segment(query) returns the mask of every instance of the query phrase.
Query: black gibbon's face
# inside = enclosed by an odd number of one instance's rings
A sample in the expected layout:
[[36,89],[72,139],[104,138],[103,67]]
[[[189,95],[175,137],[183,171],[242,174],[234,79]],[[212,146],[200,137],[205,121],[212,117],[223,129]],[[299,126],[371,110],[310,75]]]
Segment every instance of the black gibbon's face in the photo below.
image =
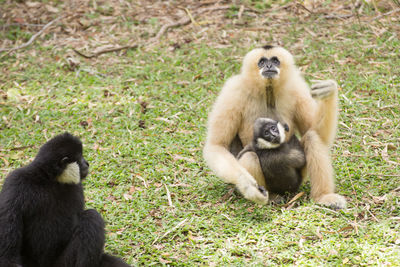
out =
[[270,79],[276,78],[279,77],[280,69],[280,61],[277,56],[270,57],[272,58],[261,57],[258,62],[258,67],[260,70],[260,74],[263,78]]
[[257,145],[259,148],[266,149],[276,148],[285,141],[285,132],[289,132],[289,128],[286,123],[282,124],[278,121],[272,119],[266,118],[258,118],[255,123],[255,130],[254,135],[256,139]]
[[83,156],[82,154],[78,154],[77,156],[73,158],[65,157],[61,160],[61,164],[64,166],[64,170],[61,175],[57,177],[57,181],[61,183],[73,184],[77,184],[83,179],[87,177],[89,170],[89,164]]

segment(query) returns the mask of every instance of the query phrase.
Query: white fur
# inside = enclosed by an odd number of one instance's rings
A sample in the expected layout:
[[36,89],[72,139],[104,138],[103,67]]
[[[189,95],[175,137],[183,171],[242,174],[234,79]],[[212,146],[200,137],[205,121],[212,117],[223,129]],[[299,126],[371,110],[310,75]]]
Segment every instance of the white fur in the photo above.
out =
[[260,138],[258,138],[257,141],[257,147],[261,149],[271,149],[276,148],[280,146],[280,144],[276,144],[269,142],[264,139]]
[[[274,67],[274,71],[275,70],[278,72],[276,73],[278,74],[274,75],[273,79],[277,79],[278,78],[280,73],[280,69],[276,67]],[[261,68],[259,72],[259,74],[260,74],[262,78],[267,79],[267,78],[262,75],[263,70],[265,69]]]
[[75,162],[68,164],[67,166],[61,175],[57,177],[57,181],[61,183],[70,184],[78,184],[80,181],[80,174],[79,165]]
[[279,121],[277,125],[280,136],[280,144],[284,143],[286,137],[285,132],[285,130],[283,126]]

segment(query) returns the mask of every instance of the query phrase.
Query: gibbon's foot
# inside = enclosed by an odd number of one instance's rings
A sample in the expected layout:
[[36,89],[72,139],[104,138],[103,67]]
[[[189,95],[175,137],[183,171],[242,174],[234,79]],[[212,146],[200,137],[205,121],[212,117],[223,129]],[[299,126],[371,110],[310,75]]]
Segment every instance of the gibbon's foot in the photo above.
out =
[[236,185],[239,191],[245,198],[250,200],[259,204],[267,204],[269,199],[267,190],[264,195],[264,193],[260,191],[259,187],[255,181],[254,178],[250,177],[253,179],[247,179],[242,175],[240,178],[239,184]]
[[337,90],[337,84],[335,81],[331,80],[312,80],[313,84],[311,86],[311,94],[313,98],[322,99],[324,99],[328,97]]
[[284,203],[285,199],[284,197],[278,194],[271,194],[269,198],[269,202],[272,204],[280,204]]
[[338,194],[330,193],[332,194],[326,194],[316,199],[316,203],[321,204],[329,207],[336,210],[337,209],[344,209],[346,206],[346,201],[344,197]]

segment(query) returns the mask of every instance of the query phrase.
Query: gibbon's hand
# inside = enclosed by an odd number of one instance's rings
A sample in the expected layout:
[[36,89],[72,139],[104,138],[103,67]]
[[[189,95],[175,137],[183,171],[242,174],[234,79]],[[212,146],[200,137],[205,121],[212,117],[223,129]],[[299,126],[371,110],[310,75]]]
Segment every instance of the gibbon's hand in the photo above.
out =
[[268,192],[264,190],[264,192],[260,190],[258,185],[254,178],[249,174],[241,174],[239,178],[238,184],[236,185],[238,189],[245,198],[250,200],[259,204],[267,204],[269,199]]
[[333,80],[311,80],[312,83],[311,88],[311,94],[313,98],[320,99],[324,99],[328,97],[337,90],[338,87],[336,82]]

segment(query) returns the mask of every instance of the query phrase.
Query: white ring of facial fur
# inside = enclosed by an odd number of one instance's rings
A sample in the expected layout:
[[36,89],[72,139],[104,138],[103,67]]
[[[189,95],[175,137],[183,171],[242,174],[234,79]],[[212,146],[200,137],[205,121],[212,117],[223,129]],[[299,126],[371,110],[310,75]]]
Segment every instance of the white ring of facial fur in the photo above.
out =
[[80,181],[80,174],[79,165],[75,162],[68,164],[65,169],[60,176],[57,177],[57,181],[61,183],[70,184],[78,184]]
[[[280,69],[274,66],[274,70],[278,71],[277,72],[275,76],[274,74],[274,78],[273,76],[272,79],[276,79],[278,78],[280,73]],[[265,79],[269,79],[265,77],[264,77],[262,73],[263,73],[264,68],[261,68],[259,72],[260,76]]]
[[282,144],[285,140],[286,136],[285,135],[285,130],[283,126],[279,121],[277,125],[277,126],[280,136],[280,144]]
[[280,146],[280,144],[277,144],[269,142],[262,138],[257,138],[257,147],[261,149],[271,149],[276,148]]

